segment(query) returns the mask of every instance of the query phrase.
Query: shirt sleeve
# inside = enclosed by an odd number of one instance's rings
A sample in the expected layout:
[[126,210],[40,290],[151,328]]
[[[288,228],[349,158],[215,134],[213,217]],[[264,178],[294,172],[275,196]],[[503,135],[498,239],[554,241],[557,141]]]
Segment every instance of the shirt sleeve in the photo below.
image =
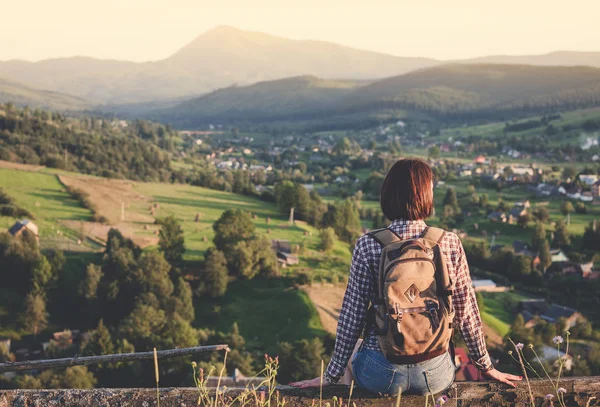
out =
[[364,326],[366,319],[367,309],[370,301],[369,297],[370,291],[370,268],[364,256],[364,250],[361,246],[361,240],[358,241],[353,254],[348,282],[343,301],[337,327],[336,340],[333,355],[327,368],[326,375],[327,380],[332,383],[337,383],[344,373],[354,348]]
[[455,237],[456,243],[452,245],[452,260],[456,267],[456,281],[453,294],[453,304],[455,308],[455,316],[454,323],[459,329],[466,344],[473,363],[480,370],[485,371],[490,370],[493,366],[492,362],[487,350],[480,313],[478,307],[467,261],[463,246],[458,237]]

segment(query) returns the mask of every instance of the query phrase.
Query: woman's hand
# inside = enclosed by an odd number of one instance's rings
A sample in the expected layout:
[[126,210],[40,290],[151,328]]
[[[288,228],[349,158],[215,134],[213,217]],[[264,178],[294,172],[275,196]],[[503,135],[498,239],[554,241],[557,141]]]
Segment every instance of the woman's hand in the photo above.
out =
[[511,381],[521,381],[523,376],[517,376],[504,373],[497,370],[494,368],[481,374],[484,376],[482,377],[505,383],[509,385],[514,388],[516,388],[516,384]]
[[328,386],[329,382],[324,378],[318,377],[313,379],[290,383],[290,386],[301,388],[318,387],[322,386],[321,385],[321,381],[322,379],[322,385],[324,386]]

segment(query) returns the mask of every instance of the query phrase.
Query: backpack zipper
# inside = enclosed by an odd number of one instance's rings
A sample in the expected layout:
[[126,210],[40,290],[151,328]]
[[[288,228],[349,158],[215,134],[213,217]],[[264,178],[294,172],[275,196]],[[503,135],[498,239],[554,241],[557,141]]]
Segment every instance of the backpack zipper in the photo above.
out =
[[[402,315],[405,313],[419,313],[428,312],[428,309],[425,307],[414,307],[412,308],[406,308],[390,309],[389,308],[388,313],[391,315]],[[394,313],[390,312],[389,311],[394,311],[392,312]],[[398,313],[395,312],[398,311]]]
[[401,259],[393,261],[392,263],[388,265],[385,271],[384,276],[388,274],[389,270],[393,267],[399,264],[409,262],[423,261],[430,262],[433,266],[435,272],[435,264],[433,260],[429,258],[410,258],[408,259]]

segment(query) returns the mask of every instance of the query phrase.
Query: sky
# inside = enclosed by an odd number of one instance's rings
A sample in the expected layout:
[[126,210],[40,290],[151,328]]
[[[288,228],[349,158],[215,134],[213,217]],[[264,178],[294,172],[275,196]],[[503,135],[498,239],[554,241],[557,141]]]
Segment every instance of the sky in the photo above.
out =
[[49,58],[79,56],[136,61],[160,60],[167,57],[202,33],[220,25],[227,25],[246,30],[259,31],[288,38],[324,40],[361,49],[373,50],[400,56],[418,56],[442,59],[456,59],[499,54],[538,54],[557,50],[600,51],[600,0],[369,0],[52,0],[33,0],[25,1],[3,0],[1,6],[3,17],[0,26],[0,60],[21,59],[36,61]]

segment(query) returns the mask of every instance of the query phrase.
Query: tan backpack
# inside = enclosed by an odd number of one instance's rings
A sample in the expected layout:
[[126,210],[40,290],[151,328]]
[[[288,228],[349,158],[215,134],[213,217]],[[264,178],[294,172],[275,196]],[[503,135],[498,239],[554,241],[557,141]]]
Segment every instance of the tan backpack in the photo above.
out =
[[370,311],[370,318],[377,334],[381,349],[389,361],[396,364],[412,364],[421,362],[443,354],[449,350],[453,332],[452,323],[454,317],[451,284],[444,256],[438,244],[443,238],[445,232],[441,229],[428,227],[418,239],[402,240],[393,232],[387,228],[374,231],[369,234],[382,246],[382,250],[376,292],[377,298]]

